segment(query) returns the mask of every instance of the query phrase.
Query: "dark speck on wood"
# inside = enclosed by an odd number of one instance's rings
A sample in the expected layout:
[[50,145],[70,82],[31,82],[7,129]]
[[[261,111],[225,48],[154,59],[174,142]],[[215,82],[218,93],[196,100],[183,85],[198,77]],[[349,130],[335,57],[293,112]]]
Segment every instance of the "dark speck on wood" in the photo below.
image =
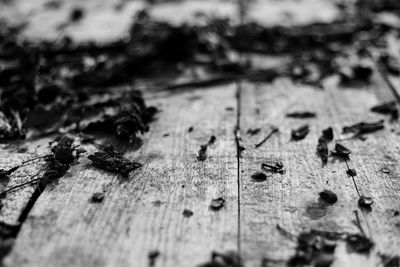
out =
[[193,211],[192,211],[188,209],[184,209],[183,213],[182,213],[184,217],[188,218],[189,217],[190,217],[194,214]]
[[252,174],[251,178],[256,181],[265,181],[267,179],[267,175],[265,173],[261,172],[256,172]]
[[354,170],[356,169],[349,169],[345,172],[350,176],[353,177],[357,175],[356,171]]
[[105,194],[104,192],[97,192],[93,194],[91,198],[91,202],[94,203],[100,203],[104,200]]
[[300,118],[298,119],[307,118],[312,118],[316,117],[316,114],[313,112],[305,111],[301,111],[303,112],[294,112],[286,114],[286,117],[295,118]]

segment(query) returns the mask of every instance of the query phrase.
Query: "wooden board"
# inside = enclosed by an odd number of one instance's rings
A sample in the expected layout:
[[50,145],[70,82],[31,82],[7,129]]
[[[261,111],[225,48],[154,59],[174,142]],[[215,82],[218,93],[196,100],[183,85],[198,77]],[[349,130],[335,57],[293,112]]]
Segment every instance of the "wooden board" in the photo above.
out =
[[[363,228],[376,244],[376,249],[370,257],[347,253],[343,244],[339,244],[335,252],[334,266],[376,266],[380,261],[377,252],[393,255],[399,251],[400,232],[398,226],[399,218],[393,216],[393,210],[400,210],[400,201],[395,196],[399,189],[397,180],[380,172],[381,167],[389,166],[392,177],[396,177],[398,172],[396,165],[399,159],[398,147],[399,137],[391,132],[391,125],[387,125],[385,130],[369,135],[366,141],[350,140],[342,143],[353,151],[349,165],[359,173],[354,182],[347,176],[345,163],[332,160],[323,168],[320,161],[316,154],[317,141],[323,129],[332,126],[337,140],[343,126],[354,124],[362,120],[371,121],[383,118],[369,111],[372,106],[393,97],[387,86],[380,77],[375,77],[372,84],[364,88],[340,88],[332,81],[327,83],[323,91],[296,85],[289,81],[282,79],[270,84],[243,84],[241,92],[241,110],[240,126],[242,134],[242,145],[246,147],[241,159],[240,170],[241,192],[240,197],[241,233],[240,240],[242,252],[249,266],[260,266],[263,257],[270,259],[269,264],[275,263],[281,267],[294,253],[296,243],[281,234],[276,228],[278,224],[288,231],[296,235],[303,231],[312,229],[356,233],[360,232],[353,222],[355,218],[354,211],[358,210]],[[286,169],[286,174],[274,174],[264,182],[256,182],[251,179],[252,173],[259,170],[262,162],[272,156],[282,160]],[[318,203],[318,193],[324,189],[329,189],[337,193],[339,200],[336,204],[321,209]],[[372,195],[376,202],[371,213],[362,213],[357,206],[359,194]],[[291,130],[305,124],[310,124],[310,133],[303,141],[290,141]],[[317,112],[317,118],[303,120],[286,118],[285,113],[305,110]],[[253,146],[269,132],[270,125],[276,125],[280,130],[280,134],[273,135],[265,144],[258,148]],[[261,134],[253,136],[246,134],[247,129],[256,128],[262,126]]]
[[[238,221],[237,192],[237,162],[234,132],[236,121],[236,86],[232,84],[197,92],[188,91],[184,93],[157,98],[154,94],[149,102],[162,109],[155,122],[150,125],[150,132],[144,136],[144,143],[139,151],[127,153],[127,157],[137,159],[145,165],[130,176],[127,180],[112,174],[98,170],[90,165],[87,159],[83,158],[56,184],[48,186],[36,203],[23,226],[11,254],[4,261],[7,266],[149,266],[148,254],[155,250],[160,252],[156,266],[194,266],[208,260],[213,251],[237,250]],[[212,134],[218,137],[214,145],[209,146],[207,159],[203,162],[198,161],[196,157],[200,145],[207,143]],[[213,211],[209,209],[211,199],[224,196],[227,205],[220,211]],[[88,202],[93,192],[106,190],[106,196],[103,203],[97,204]],[[188,219],[181,214],[185,208],[192,210],[195,214]],[[195,127],[191,133],[187,132],[190,126]]]

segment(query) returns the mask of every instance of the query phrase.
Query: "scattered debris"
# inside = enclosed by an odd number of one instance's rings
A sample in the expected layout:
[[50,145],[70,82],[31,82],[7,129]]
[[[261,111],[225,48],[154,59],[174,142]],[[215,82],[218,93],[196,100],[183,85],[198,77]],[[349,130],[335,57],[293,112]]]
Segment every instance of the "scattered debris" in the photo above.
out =
[[[275,133],[279,132],[279,129],[273,126],[270,132],[265,138],[255,145],[255,148],[259,148],[262,145]],[[257,132],[258,134],[258,131]]]
[[117,151],[111,147],[107,147],[102,151],[96,152],[88,156],[88,159],[91,160],[93,165],[100,169],[120,174],[125,177],[128,176],[131,171],[135,170],[141,166],[141,164],[135,161],[132,161],[124,157],[122,153]]
[[194,214],[193,211],[192,211],[188,209],[184,209],[183,213],[182,213],[184,217],[189,218],[190,217]]
[[309,132],[309,126],[307,125],[305,125],[298,128],[299,129],[292,130],[291,136],[292,140],[294,140],[296,141],[304,139],[308,134]]
[[327,203],[329,204],[333,204],[337,202],[338,199],[336,194],[333,192],[327,189],[324,189],[323,191],[319,193],[320,197]]
[[210,206],[211,209],[215,211],[216,211],[222,208],[223,206],[224,208],[225,200],[225,199],[221,197],[214,199],[212,199]]
[[294,112],[286,114],[286,117],[295,118],[301,118],[299,119],[306,118],[315,118],[316,116],[317,115],[313,112],[305,111],[301,112]]
[[284,174],[285,172],[285,170],[282,161],[272,158],[270,158],[266,160],[261,164],[261,168],[266,171],[270,172],[274,172]]

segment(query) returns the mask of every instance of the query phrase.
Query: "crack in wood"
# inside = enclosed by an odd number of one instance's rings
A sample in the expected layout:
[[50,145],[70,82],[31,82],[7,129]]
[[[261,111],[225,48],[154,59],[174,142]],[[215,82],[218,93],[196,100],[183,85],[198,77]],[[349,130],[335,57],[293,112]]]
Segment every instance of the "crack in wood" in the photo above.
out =
[[241,104],[241,81],[237,81],[236,86],[236,91],[237,111],[236,115],[235,138],[236,145],[237,163],[237,177],[238,209],[238,236],[237,247],[238,255],[241,255],[241,210],[240,208],[241,204],[241,200],[240,196],[241,192],[240,168],[240,156],[241,152],[240,137],[240,132]]

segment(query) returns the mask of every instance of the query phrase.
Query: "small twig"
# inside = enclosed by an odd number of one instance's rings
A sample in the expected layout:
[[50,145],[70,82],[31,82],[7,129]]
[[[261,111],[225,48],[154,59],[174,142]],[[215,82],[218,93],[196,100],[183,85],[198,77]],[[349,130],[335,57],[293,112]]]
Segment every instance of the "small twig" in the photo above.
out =
[[359,229],[363,236],[367,237],[364,230],[363,230],[357,210],[352,211],[354,212],[356,219],[355,223],[356,225]]
[[273,127],[273,128],[269,134],[260,142],[255,145],[255,148],[257,148],[264,144],[273,134],[279,131],[279,129],[275,127]]

